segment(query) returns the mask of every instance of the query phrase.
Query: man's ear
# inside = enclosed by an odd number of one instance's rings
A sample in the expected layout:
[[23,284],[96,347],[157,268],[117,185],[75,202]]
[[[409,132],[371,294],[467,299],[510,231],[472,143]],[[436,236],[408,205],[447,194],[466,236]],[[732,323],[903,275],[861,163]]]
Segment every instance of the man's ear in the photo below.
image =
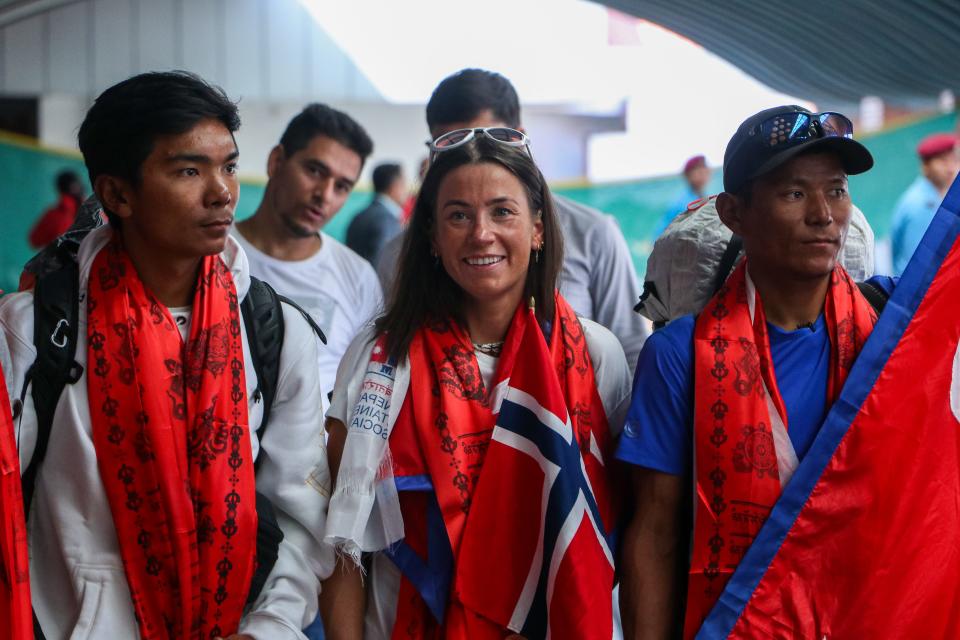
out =
[[267,169],[268,178],[272,178],[279,168],[279,167],[286,158],[285,150],[281,144],[279,144],[272,148],[268,156]]
[[98,199],[105,209],[120,218],[129,218],[132,214],[132,203],[133,190],[127,181],[115,176],[102,174],[95,179],[93,187]]
[[735,234],[742,236],[742,218],[744,210],[744,204],[741,198],[733,194],[726,192],[722,192],[717,196],[716,203],[716,209],[719,217],[726,227],[727,227]]

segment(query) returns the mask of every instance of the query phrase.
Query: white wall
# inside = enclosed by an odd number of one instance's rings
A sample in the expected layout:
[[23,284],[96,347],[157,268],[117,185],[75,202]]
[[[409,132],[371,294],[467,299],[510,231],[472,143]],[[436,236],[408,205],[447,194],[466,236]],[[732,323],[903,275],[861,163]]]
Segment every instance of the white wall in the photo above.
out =
[[297,0],[76,0],[0,27],[0,94],[31,95],[54,93],[93,96],[120,80],[143,71],[181,68],[193,71],[222,86],[230,95],[255,100],[298,100],[383,101],[379,93]]

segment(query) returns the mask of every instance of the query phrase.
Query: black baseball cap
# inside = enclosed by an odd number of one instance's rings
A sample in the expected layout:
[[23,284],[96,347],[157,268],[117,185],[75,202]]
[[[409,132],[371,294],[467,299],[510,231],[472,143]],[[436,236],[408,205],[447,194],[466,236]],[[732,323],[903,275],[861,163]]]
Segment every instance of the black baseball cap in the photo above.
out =
[[875,164],[871,155],[864,145],[852,139],[853,127],[848,118],[836,112],[813,113],[798,105],[785,105],[764,110],[750,117],[742,123],[727,145],[724,157],[723,171],[724,191],[736,194],[747,182],[775,169],[799,154],[817,149],[834,151],[839,156],[848,175],[854,175],[868,171]]

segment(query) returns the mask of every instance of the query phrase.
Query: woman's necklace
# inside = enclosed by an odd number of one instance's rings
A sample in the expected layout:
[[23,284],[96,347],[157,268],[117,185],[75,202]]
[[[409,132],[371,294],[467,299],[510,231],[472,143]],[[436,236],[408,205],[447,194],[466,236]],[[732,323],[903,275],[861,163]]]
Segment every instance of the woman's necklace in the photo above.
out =
[[498,342],[484,343],[473,342],[474,350],[492,357],[500,357],[504,343],[502,340]]

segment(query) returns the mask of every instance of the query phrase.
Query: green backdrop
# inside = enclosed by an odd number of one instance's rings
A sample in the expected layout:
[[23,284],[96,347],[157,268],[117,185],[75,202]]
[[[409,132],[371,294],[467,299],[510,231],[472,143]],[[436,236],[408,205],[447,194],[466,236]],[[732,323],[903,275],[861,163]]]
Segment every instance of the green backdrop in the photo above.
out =
[[[25,240],[29,229],[43,210],[55,201],[53,178],[60,169],[72,168],[85,175],[82,162],[76,155],[42,148],[28,141],[5,135],[0,141],[0,286],[5,292],[15,288],[21,267],[32,254]],[[886,237],[891,211],[898,197],[917,175],[918,167],[915,152],[916,143],[929,133],[955,130],[955,115],[950,114],[921,120],[861,138],[875,156],[875,168],[864,175],[851,177],[851,190],[854,200],[867,216],[878,238]],[[681,177],[673,176],[625,183],[576,187],[558,186],[554,191],[614,215],[618,220],[626,238],[638,273],[642,276],[653,239],[651,235],[657,223],[682,187]],[[326,231],[341,240],[353,215],[365,206],[371,197],[370,192],[356,192],[351,195],[343,209],[326,227]],[[242,185],[237,214],[241,218],[250,215],[259,203],[263,190],[262,183],[244,181]],[[718,170],[711,186],[715,192],[721,187]]]

